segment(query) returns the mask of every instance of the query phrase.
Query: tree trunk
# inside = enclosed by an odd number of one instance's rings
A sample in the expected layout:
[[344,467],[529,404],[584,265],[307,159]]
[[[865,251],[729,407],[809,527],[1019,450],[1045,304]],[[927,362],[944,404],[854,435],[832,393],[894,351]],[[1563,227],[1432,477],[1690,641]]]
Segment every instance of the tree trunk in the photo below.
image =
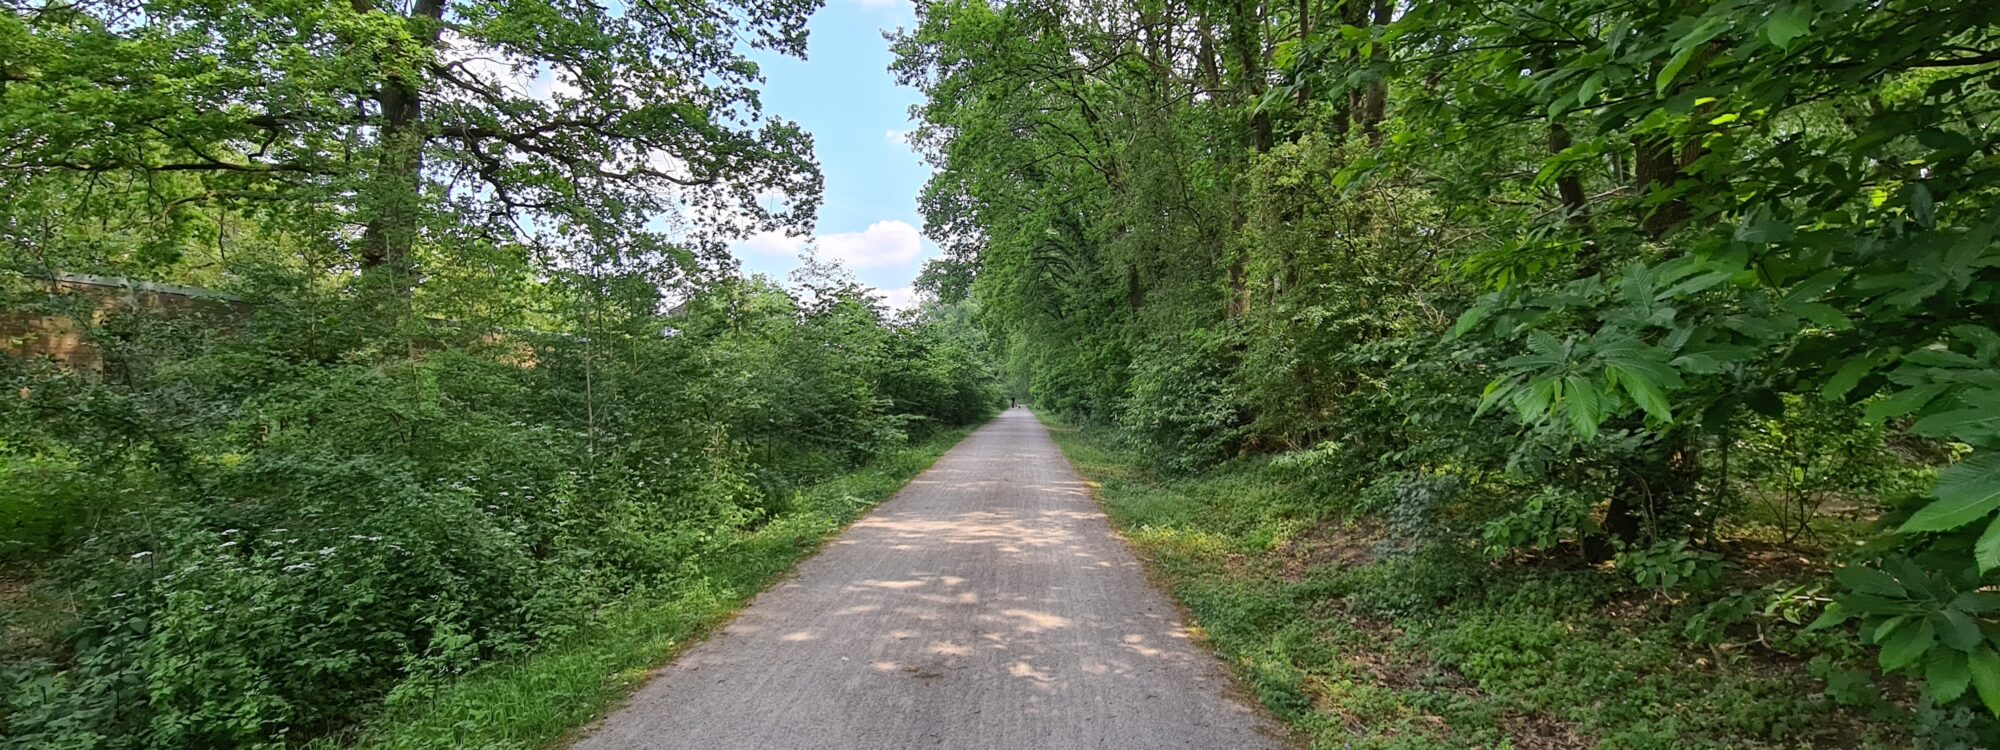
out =
[[[1232,71],[1232,87],[1241,101],[1253,107],[1258,104],[1265,89],[1262,69],[1263,55],[1261,50],[1263,37],[1262,22],[1257,0],[1235,0],[1231,3],[1228,33],[1229,51],[1236,64]],[[1247,273],[1247,252],[1238,246],[1230,250],[1231,255],[1226,277],[1227,291],[1225,314],[1232,319],[1248,312],[1250,300]],[[1268,113],[1259,108],[1251,114],[1248,141],[1257,154],[1267,153],[1273,144],[1272,128]],[[1247,207],[1239,199],[1236,203],[1234,226],[1238,234],[1247,220]]]
[[[1233,83],[1240,100],[1256,108],[1265,90],[1262,66],[1262,22],[1256,0],[1234,0],[1231,6],[1229,44],[1236,63]],[[1250,143],[1257,153],[1267,152],[1272,146],[1272,126],[1267,112],[1258,107],[1250,116]]]
[[1685,518],[1698,497],[1700,477],[1700,445],[1698,436],[1686,433],[1676,433],[1647,446],[1643,455],[1629,466],[1606,511],[1602,537],[1586,543],[1586,553],[1594,559],[1609,559],[1618,545],[1642,545],[1678,536],[1688,536],[1693,530]]
[[[1678,143],[1669,135],[1635,137],[1634,144],[1635,156],[1634,161],[1636,186],[1642,196],[1655,190],[1670,188],[1688,176],[1687,169],[1706,152],[1698,142]],[[1656,239],[1692,219],[1692,206],[1686,192],[1658,204],[1642,218],[1642,228]],[[1721,50],[1719,43],[1711,43],[1696,56],[1688,69],[1697,70]],[[1676,91],[1686,89],[1693,82],[1684,80],[1677,85]],[[1696,107],[1696,115],[1705,117],[1706,107]]]
[[[1383,141],[1380,126],[1386,116],[1386,103],[1388,92],[1387,80],[1378,80],[1369,84],[1361,98],[1359,112],[1361,128],[1371,146],[1380,147]],[[1393,18],[1393,4],[1388,0],[1376,0],[1373,13],[1373,25],[1380,27],[1389,25]],[[1379,60],[1388,56],[1387,43],[1377,43],[1374,54]]]
[[[1587,233],[1589,226],[1585,195],[1580,176],[1567,170],[1555,181],[1559,199],[1568,221],[1573,226]],[[1552,157],[1560,154],[1573,146],[1572,135],[1562,123],[1552,123],[1549,132],[1549,152]]]
[[[1678,152],[1671,138],[1667,136],[1642,136],[1634,140],[1634,172],[1635,186],[1642,196],[1670,188],[1680,177],[1680,161]],[[1656,238],[1664,235],[1690,218],[1692,212],[1684,195],[1655,204],[1641,219],[1641,226],[1647,233]]]
[[[371,181],[370,212],[363,234],[361,263],[365,270],[383,269],[399,275],[408,270],[410,252],[416,238],[422,187],[423,152],[426,138],[422,118],[422,92],[409,73],[392,73],[386,76],[375,96],[381,119],[377,173]],[[416,40],[430,49],[438,47],[446,0],[417,0],[409,16]],[[355,0],[358,11],[371,7],[363,0]]]
[[1127,292],[1128,304],[1131,310],[1136,313],[1143,305],[1144,301],[1143,291],[1141,286],[1139,272],[1136,264],[1128,263],[1127,272]]

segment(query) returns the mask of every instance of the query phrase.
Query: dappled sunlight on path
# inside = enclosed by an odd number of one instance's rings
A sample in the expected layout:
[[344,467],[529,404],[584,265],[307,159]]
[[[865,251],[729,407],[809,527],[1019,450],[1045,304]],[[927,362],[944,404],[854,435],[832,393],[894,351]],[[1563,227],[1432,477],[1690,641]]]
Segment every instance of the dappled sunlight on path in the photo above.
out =
[[764,594],[713,639],[692,648],[577,746],[581,748],[824,748],[987,747],[1276,748],[1259,717],[1231,694],[1229,678],[1218,662],[1195,645],[1165,598],[1149,587],[1134,555],[1118,541],[1081,480],[1029,412],[1017,408],[977,431],[894,498],[857,523],[789,579]]

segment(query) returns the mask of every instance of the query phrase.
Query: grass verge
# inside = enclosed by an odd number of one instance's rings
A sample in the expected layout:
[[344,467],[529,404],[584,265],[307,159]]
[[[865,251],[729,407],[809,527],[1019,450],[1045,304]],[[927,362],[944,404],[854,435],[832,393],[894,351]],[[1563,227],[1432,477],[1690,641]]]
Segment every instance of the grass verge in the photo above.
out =
[[323,741],[314,746],[326,750],[341,746],[384,750],[424,748],[536,748],[550,746],[596,718],[640,684],[650,672],[725,619],[870,508],[888,498],[970,432],[955,429],[886,456],[857,471],[819,484],[801,494],[790,512],[751,532],[721,543],[699,566],[703,573],[624,600],[606,611],[593,626],[531,655],[483,667],[449,682],[396,699],[390,710],[338,743]]
[[1157,477],[1112,431],[1068,426],[1045,417],[1066,455],[1096,487],[1105,510],[1256,698],[1317,748],[1892,748],[1919,744],[1949,746],[1950,717],[1913,716],[1906,701],[1865,693],[1867,658],[1848,635],[1809,632],[1758,612],[1779,582],[1685,596],[1643,589],[1621,576],[1587,566],[1524,562],[1495,563],[1466,548],[1397,553],[1382,543],[1381,523],[1355,510],[1355,499],[1334,497],[1267,463],[1238,462],[1190,479]]

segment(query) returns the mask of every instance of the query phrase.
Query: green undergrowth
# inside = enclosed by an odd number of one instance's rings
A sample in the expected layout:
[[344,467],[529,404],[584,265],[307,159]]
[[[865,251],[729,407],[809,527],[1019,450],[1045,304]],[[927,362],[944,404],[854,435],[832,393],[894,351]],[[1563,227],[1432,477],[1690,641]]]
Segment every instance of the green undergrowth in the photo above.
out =
[[863,468],[803,490],[787,512],[754,530],[718,536],[691,567],[696,573],[624,599],[606,609],[594,625],[523,658],[492,664],[445,683],[400,692],[389,711],[349,736],[317,742],[314,748],[531,748],[551,746],[600,715],[635,688],[653,670],[728,617],[859,516],[900,489],[970,431],[953,430],[883,456]]
[[1692,748],[1951,747],[1963,717],[1912,712],[1905,696],[1879,694],[1867,657],[1848,634],[1810,632],[1755,613],[1785,581],[1759,580],[1695,595],[1655,592],[1603,568],[1543,561],[1492,562],[1471,550],[1396,551],[1384,543],[1379,522],[1267,462],[1239,461],[1189,479],[1160,477],[1116,433],[1052,423],[1060,446],[1096,488],[1107,512],[1253,695],[1315,748]]

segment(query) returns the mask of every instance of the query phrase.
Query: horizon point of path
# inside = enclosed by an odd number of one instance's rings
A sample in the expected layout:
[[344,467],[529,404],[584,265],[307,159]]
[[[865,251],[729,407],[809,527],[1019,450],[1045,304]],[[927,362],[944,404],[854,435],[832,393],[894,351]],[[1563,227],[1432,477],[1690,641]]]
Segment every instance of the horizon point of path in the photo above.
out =
[[721,630],[687,649],[572,746],[578,750],[697,748],[705,750],[780,750],[788,748],[1223,748],[1245,750],[1282,747],[1280,733],[1239,694],[1222,662],[1193,641],[1172,603],[1149,583],[1134,553],[1115,535],[1084,482],[1029,410],[1014,407],[973,432],[924,472],[755,599]]

